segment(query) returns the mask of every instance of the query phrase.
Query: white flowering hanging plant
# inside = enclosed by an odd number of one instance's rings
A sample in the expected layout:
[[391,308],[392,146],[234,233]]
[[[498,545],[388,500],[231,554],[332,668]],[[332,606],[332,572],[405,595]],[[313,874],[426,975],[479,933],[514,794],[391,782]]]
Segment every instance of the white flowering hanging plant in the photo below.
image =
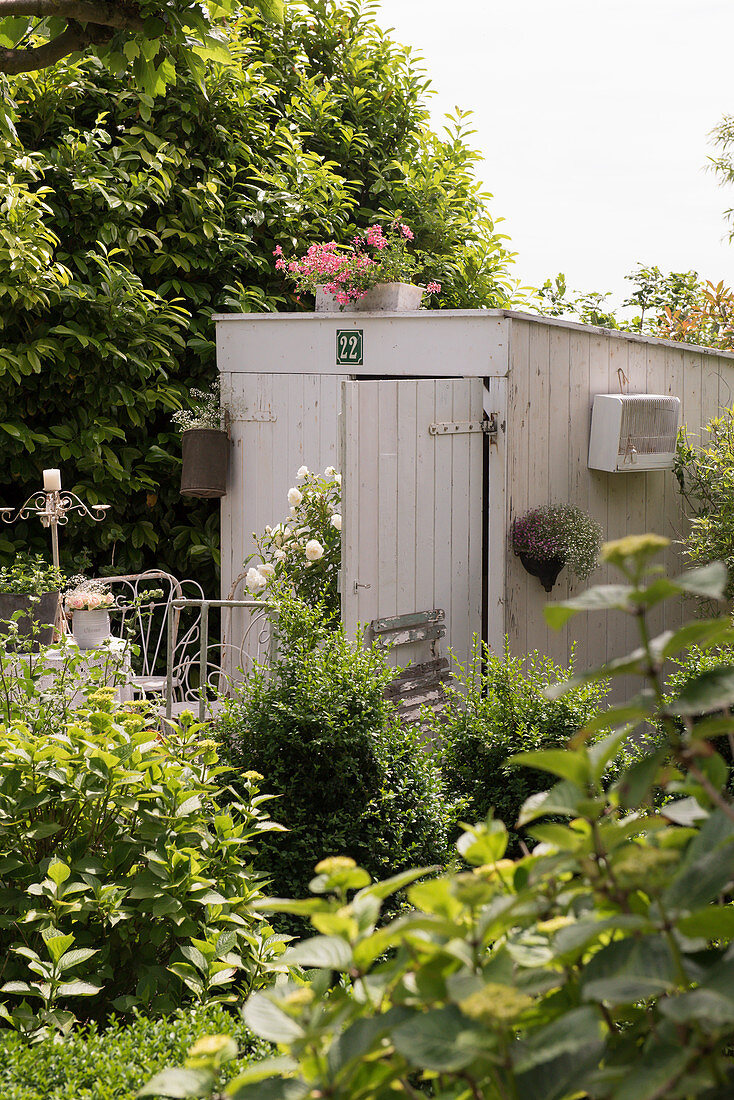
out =
[[289,518],[273,526],[267,526],[262,536],[253,535],[258,551],[246,560],[245,586],[249,594],[256,597],[273,598],[283,587],[310,605],[323,604],[328,617],[338,623],[340,614],[340,599],[338,591],[338,574],[341,562],[341,477],[334,467],[327,467],[322,474],[316,474],[303,465],[297,472],[295,483],[288,491]]
[[208,390],[204,391],[193,388],[190,392],[191,403],[189,408],[177,410],[172,416],[172,420],[181,433],[193,429],[221,429],[224,412],[221,406],[221,400],[219,380],[217,379],[211,385]]

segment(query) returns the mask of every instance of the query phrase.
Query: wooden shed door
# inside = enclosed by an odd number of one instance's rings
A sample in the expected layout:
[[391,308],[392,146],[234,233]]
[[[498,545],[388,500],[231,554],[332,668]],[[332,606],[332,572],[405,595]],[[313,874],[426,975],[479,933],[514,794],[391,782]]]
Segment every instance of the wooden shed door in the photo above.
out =
[[482,379],[343,381],[340,452],[343,481],[342,571],[341,582],[343,621],[349,633],[376,620],[440,610],[445,612],[446,636],[398,645],[392,652],[392,664],[418,663],[447,653],[449,646],[463,664],[470,654],[473,635],[482,631],[483,464],[484,437],[480,426],[484,414]]

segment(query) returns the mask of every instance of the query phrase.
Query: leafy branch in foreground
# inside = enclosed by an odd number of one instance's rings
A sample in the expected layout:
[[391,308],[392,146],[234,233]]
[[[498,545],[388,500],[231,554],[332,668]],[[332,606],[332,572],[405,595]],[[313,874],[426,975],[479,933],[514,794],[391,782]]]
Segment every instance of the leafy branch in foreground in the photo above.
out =
[[[643,676],[646,685],[632,701],[591,719],[566,747],[516,756],[515,765],[544,769],[556,778],[554,787],[527,800],[519,820],[537,846],[520,860],[506,859],[506,827],[494,819],[466,829],[457,846],[467,870],[430,879],[426,867],[378,884],[345,856],[318,864],[308,900],[261,899],[260,910],[308,915],[317,935],[287,948],[278,963],[302,968],[302,975],[251,995],[244,1008],[245,1023],[259,1036],[278,1044],[278,1056],[245,1070],[224,1091],[233,1100],[333,1097],[372,1100],[425,1094],[455,1100],[725,1100],[734,1091],[734,908],[730,899],[734,874],[734,811],[724,791],[729,770],[711,740],[734,727],[731,717],[718,714],[734,701],[734,667],[706,671],[688,680],[678,699],[664,700],[661,679],[662,662],[693,644],[704,648],[732,640],[729,619],[710,619],[650,638],[648,614],[660,601],[689,594],[720,599],[727,575],[720,563],[668,580],[649,562],[667,540],[639,535],[606,545],[603,556],[620,569],[624,583],[602,586],[547,610],[553,626],[584,610],[619,610],[637,619],[641,645],[633,654],[556,688],[561,693],[578,681],[632,674]],[[218,1060],[235,1056],[222,1036],[211,1039],[211,1051],[192,1050],[188,1083],[163,1073],[143,1091],[143,1095],[210,1096]],[[637,723],[646,719],[660,721],[667,739],[623,771],[609,790],[602,777]],[[412,909],[386,925],[378,925],[383,899],[406,885]],[[654,791],[662,787],[666,800],[659,810],[652,805]]]
[[[72,54],[93,50],[114,73],[130,67],[134,78],[145,93],[158,94],[175,81],[175,61],[184,62],[195,72],[202,70],[205,61],[214,58],[220,62],[230,60],[229,52],[222,43],[217,24],[224,18],[239,14],[242,4],[237,0],[217,0],[216,4],[192,5],[186,0],[79,0],[0,0],[0,73],[14,75],[46,69]],[[249,0],[248,6],[259,11],[265,19],[282,23],[284,18],[284,0]]]

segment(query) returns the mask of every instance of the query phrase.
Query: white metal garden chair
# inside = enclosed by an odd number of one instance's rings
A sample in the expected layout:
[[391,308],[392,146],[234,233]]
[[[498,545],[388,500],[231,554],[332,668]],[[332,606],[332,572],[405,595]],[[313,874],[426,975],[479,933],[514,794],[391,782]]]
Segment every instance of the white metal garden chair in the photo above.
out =
[[[138,652],[132,657],[132,674],[130,679],[133,690],[142,695],[163,693],[166,686],[166,646],[169,618],[173,623],[174,651],[181,652],[198,637],[200,616],[195,613],[182,623],[181,612],[173,603],[188,594],[202,593],[201,587],[194,581],[180,581],[171,574],[160,570],[150,570],[143,573],[97,578],[109,586],[115,598],[115,605],[111,610],[116,630],[123,636],[127,635]],[[162,595],[145,600],[145,593],[162,589]],[[181,680],[174,671],[174,683],[177,687]]]

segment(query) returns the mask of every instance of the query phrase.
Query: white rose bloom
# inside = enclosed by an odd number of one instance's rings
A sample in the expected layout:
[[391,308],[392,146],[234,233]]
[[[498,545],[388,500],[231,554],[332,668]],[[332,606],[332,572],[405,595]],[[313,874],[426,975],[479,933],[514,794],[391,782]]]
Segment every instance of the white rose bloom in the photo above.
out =
[[307,466],[302,465],[297,472],[297,477],[301,479],[306,478],[310,472]]
[[285,539],[291,538],[290,537],[292,533],[291,530],[289,526],[286,526],[283,531],[283,535]]
[[324,550],[321,544],[317,540],[313,539],[307,542],[305,546],[305,554],[307,559],[312,562],[319,560],[324,555]]
[[273,529],[270,525],[266,525],[265,527],[265,531],[268,536],[269,534],[269,536],[273,534]]
[[337,485],[341,487],[342,479],[341,475],[337,473],[337,474],[334,475],[334,479]]
[[342,517],[340,513],[335,513],[331,516],[330,521],[331,525],[338,531],[341,532],[342,528]]
[[292,506],[289,510],[292,517],[296,517],[297,512],[296,508]]
[[261,574],[257,568],[251,567],[248,571],[246,576],[245,583],[248,590],[253,593],[261,591],[267,585],[267,578]]
[[285,551],[281,549],[277,549],[274,554],[274,558],[278,561],[282,561],[286,559],[286,555]]
[[303,498],[302,494],[299,489],[295,487],[291,487],[288,492],[287,496],[288,502],[291,507],[295,507],[300,504]]
[[324,477],[330,478],[334,477],[336,473],[335,467],[331,466],[327,466],[324,471]]
[[275,567],[270,563],[263,563],[257,567],[259,573],[267,579],[272,576],[275,572]]

